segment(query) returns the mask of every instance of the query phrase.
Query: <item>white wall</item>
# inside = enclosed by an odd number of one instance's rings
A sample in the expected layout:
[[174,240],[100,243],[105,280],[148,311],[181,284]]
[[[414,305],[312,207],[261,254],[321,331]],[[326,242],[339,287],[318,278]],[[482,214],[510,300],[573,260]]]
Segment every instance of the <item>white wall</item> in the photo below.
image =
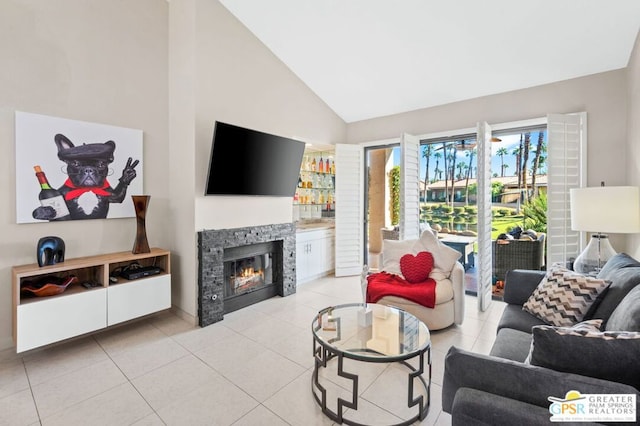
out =
[[565,113],[586,111],[588,124],[588,186],[598,185],[603,179],[609,185],[617,185],[626,182],[624,160],[626,151],[627,89],[626,69],[604,73],[480,98],[384,117],[352,123],[348,127],[348,139],[350,143],[398,137],[403,131],[414,135],[474,127],[478,121],[486,121],[491,124],[515,121],[546,116],[547,113]]
[[169,134],[170,141],[169,150],[171,161],[169,186],[171,195],[169,213],[171,225],[168,230],[171,235],[172,267],[172,304],[180,308],[176,312],[185,313],[184,317],[194,322],[197,311],[197,290],[193,283],[197,281],[194,263],[196,255],[196,237],[194,232],[195,160],[195,85],[196,77],[195,36],[196,32],[195,19],[195,1],[174,1],[170,3],[169,24]]
[[0,3],[0,53],[3,59],[0,69],[0,142],[3,154],[0,158],[0,174],[2,201],[0,205],[0,316],[0,348],[11,346],[12,309],[11,300],[11,266],[36,262],[36,242],[44,235],[58,235],[66,241],[67,258],[132,249],[136,229],[135,218],[77,221],[61,223],[16,224],[14,117],[15,110],[139,129],[144,131],[144,191],[152,196],[146,221],[149,245],[168,247],[170,222],[165,214],[169,206],[169,171],[167,109],[168,101],[167,72],[167,25],[168,3],[156,0],[138,0],[131,2],[88,0],[58,0],[54,1],[4,0]]
[[[626,158],[627,174],[627,183],[630,185],[640,186],[640,33],[639,31],[630,59],[627,69],[628,98],[627,131],[627,155],[621,158]],[[626,251],[636,259],[640,259],[640,235],[633,235],[628,238]]]
[[[189,177],[177,177],[178,186],[172,181],[172,211],[179,230],[173,242],[173,251],[179,253],[178,274],[174,274],[174,303],[189,315],[197,315],[196,232],[205,229],[221,229],[286,222],[292,222],[292,199],[279,197],[246,197],[204,196],[214,124],[216,120],[313,143],[332,144],[346,140],[346,124],[217,1],[205,0],[172,0],[170,4],[171,40],[171,87],[176,89],[176,96],[171,96],[171,126],[179,127],[181,131],[171,131],[171,173],[191,172]],[[188,94],[178,92],[186,89]]]
[[197,2],[197,51],[196,162],[195,166],[196,190],[196,229],[225,228],[262,224],[292,222],[291,199],[267,197],[203,197],[208,168],[214,122],[217,120],[308,142],[327,143],[344,142],[346,135],[346,124],[316,96],[280,61],[218,2],[204,0]]

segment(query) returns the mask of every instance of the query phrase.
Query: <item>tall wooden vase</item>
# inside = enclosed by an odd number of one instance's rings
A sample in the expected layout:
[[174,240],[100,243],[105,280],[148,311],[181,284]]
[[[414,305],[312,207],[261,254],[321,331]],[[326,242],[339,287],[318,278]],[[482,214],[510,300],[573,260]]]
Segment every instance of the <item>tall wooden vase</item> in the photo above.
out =
[[136,237],[134,243],[132,252],[133,254],[144,253],[149,253],[150,251],[146,233],[146,213],[150,197],[147,195],[132,195],[136,216],[136,225],[137,223]]

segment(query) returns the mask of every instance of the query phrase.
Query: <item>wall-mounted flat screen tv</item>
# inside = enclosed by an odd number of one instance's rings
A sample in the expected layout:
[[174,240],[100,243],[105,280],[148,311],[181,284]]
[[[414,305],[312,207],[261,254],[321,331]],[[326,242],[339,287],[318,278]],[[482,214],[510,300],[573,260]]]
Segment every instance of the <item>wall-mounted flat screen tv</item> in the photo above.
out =
[[291,139],[216,121],[215,125],[208,177],[205,195],[248,195],[290,197],[294,196],[305,146],[305,143]]

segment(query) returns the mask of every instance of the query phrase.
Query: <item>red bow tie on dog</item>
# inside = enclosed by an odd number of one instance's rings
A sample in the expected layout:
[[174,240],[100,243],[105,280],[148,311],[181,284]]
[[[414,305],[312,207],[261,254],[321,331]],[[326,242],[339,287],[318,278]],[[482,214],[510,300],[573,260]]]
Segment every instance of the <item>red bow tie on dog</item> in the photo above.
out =
[[65,194],[65,200],[70,200],[75,199],[87,192],[92,192],[97,195],[104,196],[108,196],[112,194],[105,190],[111,186],[105,178],[104,183],[101,187],[78,187],[73,184],[70,179],[67,179],[63,185],[67,187],[72,189]]

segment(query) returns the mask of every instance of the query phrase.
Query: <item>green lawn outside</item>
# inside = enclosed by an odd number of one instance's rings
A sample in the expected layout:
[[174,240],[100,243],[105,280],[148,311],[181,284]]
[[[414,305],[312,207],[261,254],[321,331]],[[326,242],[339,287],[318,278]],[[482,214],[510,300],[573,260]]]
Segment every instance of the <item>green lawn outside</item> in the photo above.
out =
[[[514,209],[502,207],[493,207],[494,212],[492,220],[492,231],[491,235],[492,239],[496,239],[501,233],[505,233],[517,226],[523,226],[523,215],[509,215],[511,214],[504,215],[498,212],[505,210],[514,211]],[[432,209],[442,204],[440,203],[423,203],[422,206],[430,204]],[[477,225],[474,224],[469,227],[475,230]]]

